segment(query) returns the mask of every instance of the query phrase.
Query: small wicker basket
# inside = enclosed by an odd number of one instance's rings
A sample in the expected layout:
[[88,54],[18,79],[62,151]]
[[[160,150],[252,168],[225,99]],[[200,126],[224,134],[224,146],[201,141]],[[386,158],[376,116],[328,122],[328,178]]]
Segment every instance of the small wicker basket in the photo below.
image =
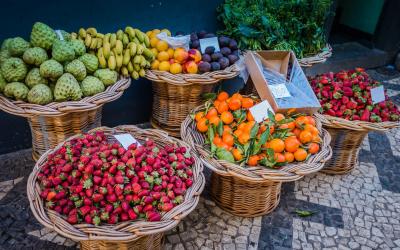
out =
[[33,159],[36,160],[46,151],[75,134],[85,132],[96,127],[101,126],[102,108],[104,104],[118,99],[131,84],[131,78],[122,78],[103,92],[90,97],[86,97],[79,101],[63,102],[59,103],[55,102],[45,105],[32,104],[21,101],[14,101],[0,94],[0,109],[11,114],[19,116],[26,117],[30,126],[32,134],[32,151]]
[[182,122],[190,112],[194,108],[204,103],[202,95],[213,91],[213,90],[221,80],[233,78],[239,74],[239,69],[236,64],[235,64],[223,70],[198,74],[172,74],[168,72],[151,70],[146,71],[146,77],[152,81],[153,95],[153,108],[151,122],[153,127],[161,129],[166,131],[173,136],[180,137],[180,126]]
[[[197,151],[203,164],[212,171],[211,180],[211,187],[210,194],[214,201],[223,209],[237,216],[246,217],[251,217],[260,216],[272,212],[279,203],[282,182],[289,182],[299,180],[305,175],[320,171],[323,167],[326,161],[331,158],[332,152],[329,144],[331,139],[327,131],[321,128],[321,124],[317,119],[317,124],[322,140],[321,148],[320,152],[312,156],[305,163],[298,163],[288,164],[278,169],[273,169],[260,166],[251,167],[247,166],[243,167],[226,161],[210,157],[210,153],[209,146],[205,144],[205,136],[197,131],[195,123],[189,114],[182,124],[181,129],[181,133],[182,139],[192,145]],[[194,113],[205,109],[205,104],[192,111]]]
[[[201,192],[204,188],[205,181],[203,173],[203,166],[193,150],[183,141],[170,137],[163,131],[151,129],[144,130],[132,125],[128,126],[119,126],[115,128],[100,127],[89,131],[104,131],[106,135],[110,135],[118,133],[131,133],[139,142],[143,142],[147,138],[153,139],[158,146],[171,145],[183,146],[188,148],[195,159],[195,163],[193,166],[193,185],[187,190],[183,202],[168,212],[162,215],[161,221],[155,222],[151,222],[140,220],[123,222],[113,225],[105,224],[98,226],[87,224],[70,225],[61,215],[54,211],[46,209],[40,196],[40,188],[37,182],[37,177],[41,168],[47,160],[47,156],[60,148],[63,143],[60,143],[55,149],[49,150],[40,157],[28,179],[27,184],[27,194],[31,209],[34,215],[39,222],[45,226],[54,230],[63,236],[79,242],[81,249],[93,250],[102,249],[161,249],[163,233],[173,228],[196,207],[199,201]],[[70,140],[80,135],[75,135],[67,140]]]
[[327,162],[322,172],[329,174],[345,174],[353,170],[357,164],[360,147],[365,137],[369,131],[380,131],[382,132],[392,128],[399,127],[399,123],[395,122],[387,122],[375,123],[360,121],[351,121],[336,117],[325,115],[315,114],[322,123],[324,128],[326,128],[332,137],[331,146],[333,151],[333,155],[330,161]]

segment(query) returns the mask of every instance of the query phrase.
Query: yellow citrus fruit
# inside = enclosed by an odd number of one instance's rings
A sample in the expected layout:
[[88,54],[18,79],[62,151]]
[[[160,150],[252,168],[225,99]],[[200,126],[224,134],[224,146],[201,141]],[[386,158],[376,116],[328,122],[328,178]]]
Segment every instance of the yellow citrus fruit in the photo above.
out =
[[151,50],[155,57],[157,57],[158,53],[157,49],[156,48],[152,48],[149,50]]
[[153,29],[153,31],[151,31],[155,34],[159,34],[161,31],[158,29]]
[[171,32],[167,29],[162,29],[161,32],[163,32],[167,33],[168,36],[171,36]]
[[167,61],[163,61],[159,63],[159,68],[157,68],[161,71],[169,71],[170,69],[170,63]]
[[149,38],[153,32],[151,31],[147,31],[146,34]]
[[158,60],[154,60],[151,64],[151,69],[156,70],[158,70],[160,62]]
[[169,58],[174,58],[174,50],[172,48],[168,48],[167,53],[169,54]]
[[157,58],[159,61],[168,61],[169,59],[169,55],[166,51],[162,51],[158,53]]
[[150,44],[152,48],[155,48],[156,47],[158,42],[159,42],[159,39],[156,37],[152,37],[150,40]]
[[182,66],[178,63],[173,63],[170,67],[170,73],[174,74],[178,74],[182,72]]
[[159,52],[163,51],[167,51],[168,47],[168,43],[164,41],[160,40],[157,44],[156,47]]

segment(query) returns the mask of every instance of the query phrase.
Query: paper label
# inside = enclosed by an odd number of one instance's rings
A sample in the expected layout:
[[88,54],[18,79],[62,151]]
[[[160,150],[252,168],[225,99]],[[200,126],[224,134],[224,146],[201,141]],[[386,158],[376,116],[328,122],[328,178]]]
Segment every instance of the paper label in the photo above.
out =
[[217,37],[213,37],[209,38],[199,39],[201,54],[205,53],[205,49],[208,47],[213,47],[215,48],[215,52],[219,52],[220,50],[218,39]]
[[370,90],[372,102],[374,104],[381,103],[379,102],[385,101],[385,98],[384,89],[383,85],[378,87],[373,88]]
[[55,30],[56,33],[59,39],[59,40],[63,41],[64,39],[63,34],[62,36],[61,30]]
[[265,100],[260,103],[256,105],[255,105],[249,109],[256,122],[259,123],[263,121],[267,118],[268,118],[268,111],[274,112],[271,106],[267,100]]
[[268,86],[270,90],[274,96],[274,97],[279,99],[280,98],[290,97],[291,95],[287,88],[285,84],[276,84],[272,85],[268,85]]
[[135,143],[139,145],[141,144],[130,134],[116,134],[118,135],[114,135],[114,136],[123,147],[127,150],[130,145]]

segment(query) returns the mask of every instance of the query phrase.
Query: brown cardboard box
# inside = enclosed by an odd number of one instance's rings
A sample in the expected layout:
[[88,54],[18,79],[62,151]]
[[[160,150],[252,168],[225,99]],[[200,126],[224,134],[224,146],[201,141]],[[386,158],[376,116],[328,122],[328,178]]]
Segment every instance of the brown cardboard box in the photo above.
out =
[[[245,56],[245,61],[246,67],[257,91],[261,99],[269,102],[275,112],[285,112],[294,107],[298,113],[299,112],[311,114],[317,112],[320,107],[320,104],[307,80],[307,79],[300,67],[294,53],[290,51],[259,51],[257,52],[247,52]],[[290,92],[292,94],[298,90],[299,94],[297,98],[293,95],[290,104],[280,105],[281,101],[277,101],[270,90],[268,80],[264,78],[263,70],[256,61],[261,61],[263,67],[267,68],[276,72],[279,72],[282,76],[282,83],[285,83],[283,79],[290,80],[290,74],[293,69],[289,69],[295,65],[296,65],[298,71],[296,75],[296,79],[292,79],[288,84],[295,84]],[[303,101],[307,98],[307,102]]]

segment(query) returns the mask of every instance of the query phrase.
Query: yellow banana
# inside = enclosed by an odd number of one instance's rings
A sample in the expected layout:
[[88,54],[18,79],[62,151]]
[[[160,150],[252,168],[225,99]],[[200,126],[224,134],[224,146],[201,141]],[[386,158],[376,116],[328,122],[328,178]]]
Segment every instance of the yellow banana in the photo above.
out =
[[117,31],[116,35],[118,40],[122,40],[123,38],[123,32],[121,29]]
[[136,80],[139,79],[139,73],[137,71],[133,71],[131,74],[131,77]]
[[141,44],[137,44],[137,52],[136,53],[140,55],[143,53],[144,48]]
[[112,52],[108,60],[108,67],[112,70],[114,70],[116,67],[116,59],[113,53]]
[[96,28],[91,27],[86,30],[90,35],[95,37],[97,35],[97,31]]
[[97,33],[96,37],[99,38],[103,39],[104,38],[104,34],[100,33]]
[[133,60],[134,64],[139,64],[140,66],[141,60],[141,56],[139,55],[135,55],[134,58],[134,62]]
[[150,40],[148,36],[146,34],[144,37],[144,42],[146,47],[149,48],[150,46]]
[[137,37],[141,44],[144,40],[144,35],[140,30],[136,29],[134,29],[136,37]]
[[123,49],[123,45],[122,41],[118,39],[116,42],[116,47],[115,45],[116,51],[117,54],[122,54]]
[[142,66],[140,67],[145,67],[146,66],[146,62],[147,62],[144,56],[140,55],[141,59],[140,65]]
[[123,58],[122,54],[117,54],[116,57],[116,64],[117,68],[120,68],[122,66],[123,62]]
[[140,42],[137,37],[135,37],[130,40],[136,43],[136,44],[140,44]]
[[97,49],[101,48],[103,44],[103,39],[101,38],[97,38]]
[[78,34],[79,32],[79,36],[84,39],[85,37],[86,39],[87,34],[85,29],[84,28],[80,28]]
[[78,37],[78,35],[74,32],[71,33],[71,38],[73,39],[77,39]]
[[123,76],[128,76],[129,74],[129,73],[128,69],[124,66],[121,68],[121,72]]
[[88,48],[91,46],[92,40],[90,35],[87,35],[85,38],[85,46]]
[[135,43],[131,43],[130,52],[130,54],[132,57],[136,55],[137,51],[137,45]]
[[108,42],[104,43],[103,44],[103,53],[105,58],[107,59],[109,58],[111,49],[110,48],[110,43]]
[[130,61],[127,66],[127,68],[130,73],[134,70],[132,62]]
[[133,64],[134,68],[135,71],[139,71],[141,67],[140,66],[139,64]]
[[129,49],[125,49],[124,55],[123,56],[123,60],[122,64],[124,65],[128,65],[129,62],[131,57],[130,52],[130,50]]
[[96,38],[92,38],[91,40],[90,49],[95,49],[97,46],[97,39]]
[[147,48],[143,48],[143,53],[142,53],[147,59],[152,60],[153,60],[155,56],[151,50]]
[[122,41],[124,46],[127,46],[129,43],[129,38],[127,34],[125,33],[124,32]]
[[103,39],[103,43],[104,45],[107,41],[109,43],[110,42],[110,38],[111,34],[109,33],[108,33],[104,35]]
[[98,56],[99,63],[101,68],[106,68],[107,66],[107,62],[105,58],[103,53],[103,49],[101,47],[98,51],[97,58]]
[[116,34],[114,33],[112,33],[110,37],[110,47],[113,48],[115,47],[116,41]]
[[144,77],[145,75],[145,71],[142,67],[142,69],[140,69],[139,74],[140,77]]
[[132,40],[135,36],[135,32],[132,27],[128,27],[130,26],[126,27],[125,31],[129,36],[130,40]]

